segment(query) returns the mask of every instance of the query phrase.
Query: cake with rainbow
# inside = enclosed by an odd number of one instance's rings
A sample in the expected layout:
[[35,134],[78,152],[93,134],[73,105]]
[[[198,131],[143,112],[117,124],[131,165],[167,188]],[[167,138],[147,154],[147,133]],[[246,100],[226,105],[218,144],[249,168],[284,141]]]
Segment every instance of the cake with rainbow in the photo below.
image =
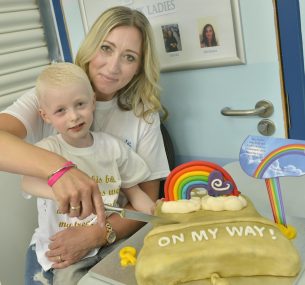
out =
[[238,189],[233,179],[227,171],[218,165],[204,161],[193,161],[179,166],[172,171],[165,182],[165,198],[156,205],[156,215],[178,222],[169,224],[155,224],[152,230],[145,237],[143,247],[138,256],[135,271],[138,285],[214,284],[212,285],[265,284],[292,284],[299,272],[301,263],[299,254],[280,226],[276,223],[261,216],[256,210],[249,198],[242,195]]

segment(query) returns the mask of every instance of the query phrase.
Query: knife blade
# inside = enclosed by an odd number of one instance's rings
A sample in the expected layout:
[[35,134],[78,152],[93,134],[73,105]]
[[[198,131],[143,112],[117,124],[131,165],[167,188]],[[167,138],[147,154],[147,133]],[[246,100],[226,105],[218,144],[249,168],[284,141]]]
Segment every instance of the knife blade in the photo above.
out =
[[104,205],[106,211],[117,213],[123,218],[124,218],[145,222],[150,222],[160,224],[165,224],[180,223],[177,221],[162,217],[151,215],[141,212],[131,210],[112,206],[108,205]]

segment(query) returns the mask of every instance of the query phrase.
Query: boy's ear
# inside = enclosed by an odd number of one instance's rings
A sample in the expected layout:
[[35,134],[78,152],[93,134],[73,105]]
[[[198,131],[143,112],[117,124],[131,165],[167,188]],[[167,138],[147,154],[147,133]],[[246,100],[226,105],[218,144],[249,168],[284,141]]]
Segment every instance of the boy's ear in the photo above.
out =
[[46,113],[43,109],[39,108],[39,113],[41,117],[46,123],[50,123],[50,121]]

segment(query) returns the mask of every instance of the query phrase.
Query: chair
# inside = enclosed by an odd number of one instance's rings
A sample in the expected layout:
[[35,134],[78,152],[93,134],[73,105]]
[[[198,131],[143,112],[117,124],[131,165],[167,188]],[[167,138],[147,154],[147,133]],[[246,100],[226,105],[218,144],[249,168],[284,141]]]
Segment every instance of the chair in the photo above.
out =
[[[163,123],[161,123],[161,131],[165,148],[166,153],[169,165],[170,170],[174,169],[175,165],[175,153],[174,148],[170,135],[168,131]],[[161,180],[160,183],[159,198],[163,198],[164,196],[164,186],[165,180]]]

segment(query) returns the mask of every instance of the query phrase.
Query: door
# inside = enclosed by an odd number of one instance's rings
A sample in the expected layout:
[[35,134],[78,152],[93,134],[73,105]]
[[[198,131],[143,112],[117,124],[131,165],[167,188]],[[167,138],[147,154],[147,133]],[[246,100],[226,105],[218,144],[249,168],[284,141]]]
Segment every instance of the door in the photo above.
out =
[[[286,109],[286,99],[283,82],[281,61],[276,12],[276,0],[239,0],[244,45],[246,56],[246,64],[240,65],[178,71],[161,73],[162,102],[169,111],[170,117],[165,123],[173,141],[176,157],[176,163],[197,159],[202,159],[224,164],[238,159],[240,146],[248,135],[259,135],[258,124],[262,123],[260,130],[270,131],[264,120],[268,119],[274,123],[274,131],[272,135],[276,137],[288,137],[289,131]],[[80,30],[80,22],[87,20],[81,18],[81,2],[61,1],[70,44],[74,54],[83,39],[79,35],[87,32],[84,28]],[[267,119],[255,115],[251,116],[225,116],[221,114],[221,110],[226,107],[236,110],[253,110],[260,100],[265,100],[271,102],[273,106],[273,112]]]

